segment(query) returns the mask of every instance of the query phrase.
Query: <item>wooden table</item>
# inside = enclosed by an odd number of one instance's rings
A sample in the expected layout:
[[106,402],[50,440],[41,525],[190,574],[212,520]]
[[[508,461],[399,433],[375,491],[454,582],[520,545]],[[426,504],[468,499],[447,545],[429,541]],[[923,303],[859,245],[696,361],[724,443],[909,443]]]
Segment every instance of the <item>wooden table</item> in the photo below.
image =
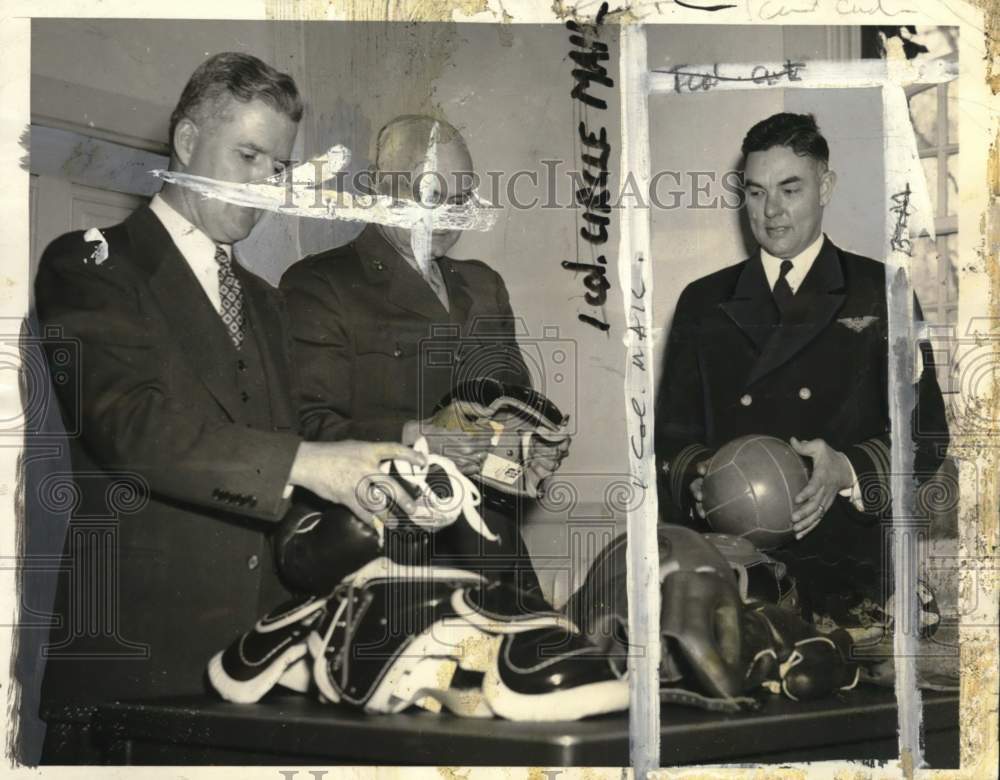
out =
[[[518,723],[499,720],[474,720],[420,712],[392,715],[367,715],[335,705],[324,705],[298,694],[273,693],[256,705],[238,705],[205,698],[107,704],[97,707],[90,723],[106,762],[117,764],[230,764],[302,765],[369,764],[584,766],[620,766],[628,764],[628,719],[623,713],[574,722]],[[821,701],[801,704],[774,696],[759,713],[723,715],[675,705],[662,708],[662,765],[735,762],[758,763],[840,759],[894,759],[897,755],[897,711],[892,690],[864,687]],[[958,694],[925,693],[924,719],[928,762],[937,768],[958,766]]]

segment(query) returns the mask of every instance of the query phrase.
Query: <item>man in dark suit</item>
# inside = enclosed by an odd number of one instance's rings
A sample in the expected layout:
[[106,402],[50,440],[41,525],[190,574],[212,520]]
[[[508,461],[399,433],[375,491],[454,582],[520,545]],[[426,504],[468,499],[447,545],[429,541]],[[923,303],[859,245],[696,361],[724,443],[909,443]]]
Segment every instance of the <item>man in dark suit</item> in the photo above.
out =
[[[302,385],[302,423],[307,438],[325,441],[353,437],[410,444],[425,435],[432,452],[449,456],[466,475],[478,472],[488,449],[491,430],[469,431],[454,404],[436,412],[436,405],[461,381],[489,376],[511,384],[532,384],[515,337],[515,321],[503,279],[483,261],[450,259],[446,254],[460,237],[460,230],[436,230],[421,234],[421,229],[370,224],[353,243],[308,257],[287,271],[280,284],[287,297]],[[448,123],[421,116],[402,116],[385,125],[377,137],[374,179],[378,193],[425,207],[462,203],[471,196],[473,163],[461,135]],[[524,583],[535,590],[538,584],[516,528],[500,535],[506,542],[501,558],[524,572]],[[556,469],[568,450],[568,442],[537,453],[528,472],[535,486]],[[487,522],[502,522],[494,512]]]
[[[846,610],[865,598],[883,602],[884,544],[881,522],[888,505],[890,470],[885,272],[883,264],[839,249],[822,231],[823,210],[832,197],[836,176],[829,166],[829,149],[812,116],[782,113],[761,121],[750,130],[743,143],[745,198],[750,227],[761,248],[748,259],[692,282],[679,297],[670,333],[656,415],[657,454],[661,467],[661,503],[671,521],[700,523],[702,475],[713,451],[728,441],[746,434],[766,434],[785,439],[812,467],[809,482],[797,497],[793,519],[797,540],[773,554],[788,562],[799,581],[806,608],[844,619]],[[922,367],[917,388],[920,425],[915,425],[915,471],[924,480],[939,467],[948,441],[943,404],[928,345],[921,344]]]
[[[299,435],[287,315],[279,293],[234,260],[232,245],[249,235],[261,213],[169,185],[120,225],[64,235],[46,248],[36,280],[36,307],[43,326],[78,344],[77,358],[69,365],[58,342],[48,351],[54,372],[76,372],[80,394],[57,382],[67,430],[78,432],[71,443],[79,502],[67,535],[67,565],[60,582],[43,699],[51,704],[201,693],[206,665],[211,656],[287,596],[272,566],[267,530],[281,518],[296,485],[371,519],[355,496],[360,483],[386,458],[401,457],[418,463],[423,457],[399,445],[305,443]],[[170,120],[171,170],[232,182],[260,181],[280,170],[289,156],[303,108],[293,80],[252,56],[226,52],[209,59],[194,72]],[[70,744],[59,730],[50,728],[47,760],[75,760],[57,750]]]

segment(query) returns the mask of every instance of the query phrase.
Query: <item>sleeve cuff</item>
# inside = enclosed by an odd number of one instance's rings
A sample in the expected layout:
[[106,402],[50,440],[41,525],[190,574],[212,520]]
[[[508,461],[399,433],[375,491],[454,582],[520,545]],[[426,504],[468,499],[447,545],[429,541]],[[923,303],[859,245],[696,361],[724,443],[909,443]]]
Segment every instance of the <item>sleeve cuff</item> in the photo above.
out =
[[888,443],[878,438],[873,438],[852,446],[844,452],[850,463],[856,477],[855,485],[864,513],[877,515],[888,511],[891,501],[890,486],[890,455]]
[[853,465],[848,457],[843,452],[841,454],[847,462],[851,476],[851,486],[839,491],[839,495],[847,499],[857,511],[864,512],[864,505],[860,485]]

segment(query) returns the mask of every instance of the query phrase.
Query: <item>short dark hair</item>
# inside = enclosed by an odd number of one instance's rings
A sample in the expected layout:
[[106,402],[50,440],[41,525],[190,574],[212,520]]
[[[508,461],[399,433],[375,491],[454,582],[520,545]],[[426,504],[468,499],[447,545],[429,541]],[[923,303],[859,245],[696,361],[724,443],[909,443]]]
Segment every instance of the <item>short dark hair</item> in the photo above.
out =
[[777,113],[755,124],[747,133],[742,144],[742,152],[744,159],[752,152],[765,151],[776,146],[788,147],[799,156],[808,156],[827,166],[829,159],[829,146],[819,129],[813,114]]
[[236,52],[223,52],[210,57],[197,68],[188,81],[170,118],[169,129],[169,145],[172,152],[174,133],[178,123],[185,117],[197,122],[204,109],[226,95],[245,104],[257,98],[297,123],[301,120],[304,106],[294,80],[287,74],[278,71],[255,56]]

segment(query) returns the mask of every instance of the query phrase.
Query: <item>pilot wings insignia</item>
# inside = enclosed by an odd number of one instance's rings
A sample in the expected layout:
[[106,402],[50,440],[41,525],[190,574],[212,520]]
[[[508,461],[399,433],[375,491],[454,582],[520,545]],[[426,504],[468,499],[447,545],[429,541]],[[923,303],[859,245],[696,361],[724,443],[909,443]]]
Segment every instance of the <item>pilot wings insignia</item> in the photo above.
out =
[[875,316],[867,316],[840,318],[836,321],[855,332],[859,333],[879,318]]

